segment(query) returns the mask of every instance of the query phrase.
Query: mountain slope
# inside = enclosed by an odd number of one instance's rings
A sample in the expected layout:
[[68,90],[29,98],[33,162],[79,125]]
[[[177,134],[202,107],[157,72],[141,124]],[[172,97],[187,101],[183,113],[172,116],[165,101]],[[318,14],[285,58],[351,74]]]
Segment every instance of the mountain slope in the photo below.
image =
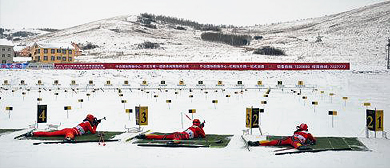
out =
[[[78,61],[87,62],[184,62],[190,61],[195,62],[201,61],[214,62],[229,61],[256,62],[351,62],[352,68],[377,69],[384,69],[386,62],[386,47],[390,24],[390,1],[380,3],[333,15],[290,22],[235,29],[222,29],[226,33],[249,34],[253,36],[260,35],[265,37],[261,40],[253,40],[249,46],[239,47],[234,47],[224,44],[207,42],[200,39],[201,31],[185,26],[186,30],[177,30],[173,24],[155,23],[157,29],[148,28],[137,22],[137,16],[121,16],[97,21],[69,28],[58,32],[43,35],[27,40],[31,42],[39,41],[56,42],[73,42],[86,44],[90,42],[100,47],[84,51],[85,56],[77,58]],[[280,48],[286,51],[287,56],[268,56],[252,54],[252,50],[264,46],[271,46]],[[146,41],[160,44],[160,49],[141,49],[137,46]],[[315,42],[319,36],[322,42]]]
[[[265,34],[265,40],[256,43],[252,43],[254,47],[265,45],[275,45],[286,50],[289,56],[297,56],[297,61],[338,61],[351,62],[353,66],[368,66],[371,68],[379,68],[375,66],[380,66],[384,67],[386,63],[386,53],[385,46],[389,37],[390,23],[390,1],[385,2],[333,15],[291,22],[255,27],[253,29],[256,33]],[[322,42],[315,42],[318,36],[321,37]]]

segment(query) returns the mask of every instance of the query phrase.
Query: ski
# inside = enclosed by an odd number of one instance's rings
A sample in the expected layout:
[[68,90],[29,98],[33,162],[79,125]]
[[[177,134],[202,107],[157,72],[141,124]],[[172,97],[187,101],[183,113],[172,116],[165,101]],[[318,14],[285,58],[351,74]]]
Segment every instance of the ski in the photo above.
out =
[[20,140],[29,136],[34,130],[35,129],[31,130],[30,130],[23,134],[19,135],[13,138],[16,139]]
[[126,142],[128,142],[134,139],[138,139],[136,138],[138,135],[145,134],[151,131],[152,130],[147,130],[145,131],[144,131],[140,133],[134,135],[127,139]]
[[274,152],[286,151],[287,150],[294,149],[296,148],[290,147],[287,147],[283,148],[274,150]]
[[250,151],[250,149],[247,141],[242,134],[241,137],[245,144],[245,148],[249,151]]
[[[33,145],[48,144],[64,144],[68,143],[72,144],[79,143],[87,143],[96,142],[100,142],[100,140],[89,140],[73,141],[69,141],[63,140],[61,141],[47,141],[37,142],[33,143]],[[104,140],[104,142],[108,142],[121,141],[118,139],[107,139],[109,140]]]
[[303,151],[293,148],[292,149],[286,150],[275,152],[275,155],[280,155],[291,154],[295,154],[302,153],[310,151],[308,150]]
[[19,139],[19,140],[25,137],[26,137],[26,133],[24,134],[19,135],[15,137],[13,138],[15,139]]
[[209,147],[209,145],[205,145],[189,144],[184,144],[168,143],[139,143],[141,144],[137,144],[137,146],[146,147],[177,147],[192,148]]
[[280,152],[275,153],[275,155],[280,155],[291,154],[306,153],[308,152],[313,153],[327,151],[337,151],[348,150],[352,150],[351,148],[347,148],[333,149],[315,149],[303,150],[299,150],[294,148],[294,149],[290,151],[286,151]]

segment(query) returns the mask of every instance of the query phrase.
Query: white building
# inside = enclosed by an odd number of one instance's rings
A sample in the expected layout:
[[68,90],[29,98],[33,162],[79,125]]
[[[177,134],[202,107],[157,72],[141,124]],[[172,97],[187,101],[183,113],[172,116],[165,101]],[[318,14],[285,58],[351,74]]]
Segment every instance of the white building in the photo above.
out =
[[14,51],[13,46],[14,46],[12,42],[5,39],[0,39],[0,63],[13,63]]

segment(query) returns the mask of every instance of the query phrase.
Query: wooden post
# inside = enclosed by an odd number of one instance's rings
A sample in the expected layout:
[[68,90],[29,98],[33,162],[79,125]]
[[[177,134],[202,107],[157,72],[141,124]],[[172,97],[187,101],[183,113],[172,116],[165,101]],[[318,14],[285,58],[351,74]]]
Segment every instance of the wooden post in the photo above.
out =
[[[374,126],[374,136],[376,139],[376,123]],[[375,107],[374,114],[374,120],[376,120],[376,109]]]
[[387,58],[387,69],[390,69],[390,38],[388,39],[387,50],[388,55]]
[[332,115],[332,128],[334,128],[334,115]]

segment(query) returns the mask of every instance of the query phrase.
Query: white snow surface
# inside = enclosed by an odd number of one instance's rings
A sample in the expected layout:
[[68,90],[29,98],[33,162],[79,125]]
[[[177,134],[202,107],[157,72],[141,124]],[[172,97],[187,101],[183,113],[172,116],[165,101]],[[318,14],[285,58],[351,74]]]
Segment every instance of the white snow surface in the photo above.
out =
[[[183,117],[183,128],[181,124],[181,113],[187,114],[188,109],[196,109],[195,117],[206,121],[205,130],[206,134],[234,134],[227,148],[145,148],[123,141],[135,133],[125,133],[117,137],[121,142],[108,142],[106,146],[100,146],[96,143],[74,144],[55,144],[34,146],[32,140],[13,140],[15,136],[22,134],[27,130],[1,134],[0,139],[0,167],[165,167],[387,167],[390,163],[390,141],[385,137],[384,132],[378,132],[376,139],[373,132],[366,138],[365,126],[366,122],[365,108],[384,110],[384,130],[388,132],[390,119],[386,114],[390,109],[390,85],[390,73],[386,68],[386,36],[389,32],[390,1],[335,15],[292,22],[238,29],[239,33],[250,32],[254,35],[264,35],[264,41],[252,41],[250,46],[239,48],[217,43],[206,42],[199,39],[200,32],[189,28],[185,31],[174,30],[168,25],[158,24],[159,29],[147,29],[134,22],[136,16],[122,16],[93,22],[37,37],[24,42],[93,42],[101,47],[83,52],[87,55],[77,58],[81,62],[351,62],[351,70],[343,71],[204,71],[150,70],[93,70],[87,71],[65,70],[0,70],[0,83],[7,79],[11,85],[3,85],[0,91],[0,128],[29,128],[36,120],[37,103],[48,105],[48,124],[60,125],[60,129],[77,126],[89,112],[99,118],[108,117],[98,127],[98,131],[125,131],[125,127],[136,127],[133,114],[129,118],[124,109],[140,105],[149,107],[149,125],[142,127],[146,130],[169,132],[180,131],[191,125],[191,121]],[[240,136],[245,128],[245,108],[252,107],[265,108],[265,113],[261,114],[261,127],[264,135],[291,135],[299,123],[308,123],[310,132],[315,136],[358,137],[371,151],[352,151],[334,151],[275,156],[271,147],[251,147],[251,151],[246,150]],[[266,45],[270,45],[286,50],[287,56],[271,56],[253,55],[250,49]],[[163,49],[149,50],[137,49],[137,45],[145,41],[162,43]],[[168,92],[156,90],[162,80],[166,80]],[[70,80],[75,80],[78,85],[76,92],[71,91]],[[328,111],[337,111],[332,128],[332,117],[328,115]],[[262,139],[258,131],[254,129],[252,139]],[[198,81],[203,81],[208,89],[204,90],[197,86]],[[304,81],[305,88],[296,88],[297,81]],[[273,88],[268,98],[263,96],[268,87]],[[63,106],[72,106],[68,118]],[[284,89],[276,88],[277,81],[283,81]],[[259,89],[255,86],[260,79],[265,86]],[[323,36],[321,43],[314,42],[318,35]],[[122,88],[123,97],[118,96],[118,91],[114,88]],[[61,86],[53,86],[53,80],[59,80]],[[177,86],[181,79],[186,83],[185,87]],[[216,87],[217,81],[223,81],[224,87]],[[150,85],[145,87],[140,85],[145,79]],[[243,81],[244,86],[236,87],[237,81]],[[8,106],[13,106],[13,111],[9,112],[4,109]],[[95,86],[88,86],[88,80],[93,80]],[[106,80],[110,80],[113,86],[105,86]],[[319,106],[312,106],[311,101],[318,101]],[[39,124],[39,129],[45,129],[47,124]],[[130,87],[122,85],[125,80],[129,81]],[[366,102],[372,103],[369,108],[362,105]],[[301,91],[302,95],[298,95],[290,90]],[[43,82],[43,86],[36,86],[38,80]],[[93,87],[103,89],[92,93]],[[19,85],[21,80],[25,81],[26,85]],[[218,100],[218,104],[213,104],[211,100]],[[82,105],[76,100],[84,99]],[[167,105],[166,100],[172,100],[171,104]],[[38,97],[42,98],[42,102],[37,102]],[[301,96],[307,96],[307,100],[303,100]],[[123,105],[120,100],[128,100]],[[265,106],[260,101],[268,101]],[[190,92],[188,88],[197,88]],[[349,97],[346,101],[341,97]],[[37,91],[41,87],[41,94]]]
[[[129,118],[124,109],[140,105],[149,107],[149,125],[144,127],[153,131],[166,132],[181,131],[192,123],[184,117],[184,127],[181,126],[181,113],[187,114],[188,109],[196,109],[195,117],[206,121],[205,131],[209,134],[230,134],[234,135],[227,147],[223,148],[180,149],[174,148],[144,148],[123,141],[134,133],[126,133],[120,136],[121,142],[109,142],[104,148],[96,143],[80,144],[58,144],[34,146],[32,140],[16,140],[12,138],[24,132],[22,131],[0,135],[0,167],[198,167],[200,163],[205,167],[355,167],[387,167],[389,163],[390,141],[382,136],[381,132],[377,133],[377,138],[373,138],[374,134],[370,132],[370,138],[365,138],[365,111],[364,102],[371,102],[371,108],[383,109],[385,113],[390,110],[389,98],[390,88],[387,84],[390,80],[389,71],[373,72],[343,71],[179,71],[135,71],[99,70],[83,71],[61,70],[0,70],[2,79],[8,80],[11,86],[2,87],[14,87],[14,92],[1,90],[1,99],[0,128],[27,128],[36,121],[36,113],[37,97],[43,98],[41,104],[48,104],[48,124],[61,124],[60,129],[75,126],[90,112],[99,118],[108,117],[98,127],[98,131],[125,131],[125,127],[136,127],[133,114]],[[245,108],[251,106],[265,109],[265,113],[261,114],[261,127],[264,135],[291,135],[297,124],[308,123],[310,132],[317,136],[329,136],[358,137],[371,151],[358,152],[354,151],[336,151],[276,156],[269,147],[252,147],[250,152],[246,150],[240,136],[245,128]],[[272,89],[268,98],[262,97],[267,89],[248,89],[255,88],[257,80],[262,80],[265,86],[275,88],[277,81],[282,80],[285,87],[294,87],[299,79],[304,81],[307,88],[301,88],[302,95],[293,94],[290,89],[300,90],[296,88]],[[207,87],[215,87],[219,79],[225,83],[223,92],[219,89],[209,89],[205,90],[195,89],[191,93],[187,88],[196,88],[197,80],[203,80]],[[149,88],[158,87],[161,80],[165,80],[169,87],[174,87],[167,92]],[[122,87],[123,97],[118,97],[118,91],[104,86],[105,80],[110,80],[114,87]],[[75,80],[79,84],[77,94],[69,89],[71,80]],[[238,94],[241,90],[234,85],[241,79],[248,90]],[[143,91],[136,89],[126,89],[122,86],[123,80],[129,80],[131,87],[146,89]],[[331,118],[327,111],[338,110],[338,115],[334,117],[334,127],[331,126]],[[92,94],[92,88],[87,86],[89,80],[93,80],[96,88],[104,88]],[[384,113],[384,131],[389,130],[389,117]],[[45,90],[38,92],[37,80],[42,80]],[[72,106],[67,119],[63,106]],[[177,84],[182,79],[186,85],[181,91]],[[15,108],[10,114],[4,110],[8,105]],[[144,88],[139,85],[146,79],[150,85]],[[60,88],[52,86],[54,80],[59,80]],[[27,86],[19,86],[20,80],[25,80]],[[311,101],[318,101],[319,105],[315,107],[311,105]],[[259,135],[259,130],[253,129],[253,135]],[[40,129],[46,128],[47,124],[39,124]],[[211,104],[212,100],[218,100],[218,105]],[[309,98],[305,101],[300,97],[304,95]],[[345,96],[349,98],[346,102],[341,98]],[[120,100],[127,100],[127,104],[122,104]],[[84,99],[82,105],[76,100]],[[171,104],[166,104],[166,100],[172,100]],[[259,104],[265,100],[267,105]],[[24,99],[21,92],[26,92]],[[329,93],[335,94],[331,99]],[[251,139],[262,139],[255,136]],[[24,88],[32,88],[29,92]],[[92,95],[88,99],[87,92]],[[48,160],[41,164],[42,159]],[[195,95],[191,100],[190,94]],[[225,95],[232,95],[228,99]],[[152,95],[158,95],[157,99]],[[58,96],[53,95],[57,92]]]

